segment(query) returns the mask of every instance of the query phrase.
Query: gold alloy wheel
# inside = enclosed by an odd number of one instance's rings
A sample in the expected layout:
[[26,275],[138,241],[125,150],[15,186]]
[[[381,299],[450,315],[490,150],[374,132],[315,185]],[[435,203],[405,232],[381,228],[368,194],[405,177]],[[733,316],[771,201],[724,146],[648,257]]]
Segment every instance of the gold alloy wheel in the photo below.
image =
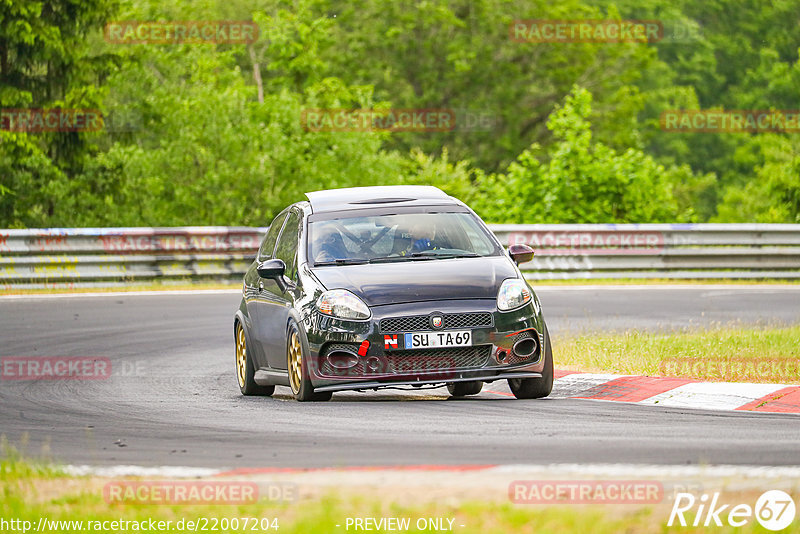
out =
[[288,364],[289,378],[292,390],[296,395],[300,391],[302,376],[302,349],[297,331],[292,331],[289,342],[288,359]]
[[238,323],[237,327],[236,344],[236,356],[237,376],[240,387],[244,388],[245,384],[246,362],[247,350],[244,331],[242,325]]

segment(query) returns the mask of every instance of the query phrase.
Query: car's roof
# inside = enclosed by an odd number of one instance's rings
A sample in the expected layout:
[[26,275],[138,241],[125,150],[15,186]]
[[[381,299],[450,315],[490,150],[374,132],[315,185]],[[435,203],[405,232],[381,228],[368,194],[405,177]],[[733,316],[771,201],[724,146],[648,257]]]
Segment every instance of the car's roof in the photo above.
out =
[[337,211],[394,205],[408,206],[423,205],[460,204],[457,200],[449,196],[438,188],[431,186],[396,185],[398,186],[380,186],[347,188],[317,191],[306,193],[314,213]]

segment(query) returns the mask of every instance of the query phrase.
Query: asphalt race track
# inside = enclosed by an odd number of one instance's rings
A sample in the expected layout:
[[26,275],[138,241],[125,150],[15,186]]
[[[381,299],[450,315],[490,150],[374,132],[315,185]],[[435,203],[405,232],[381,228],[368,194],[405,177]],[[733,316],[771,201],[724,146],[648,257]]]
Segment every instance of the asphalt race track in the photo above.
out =
[[[0,356],[102,356],[111,359],[113,376],[105,380],[0,380],[0,434],[32,456],[44,453],[69,464],[226,467],[263,466],[310,467],[355,465],[604,463],[800,465],[800,419],[797,415],[733,413],[641,406],[561,398],[557,388],[550,399],[521,402],[486,389],[507,390],[505,384],[490,384],[480,396],[467,400],[448,400],[446,389],[405,392],[336,393],[329,403],[298,403],[290,400],[287,388],[278,388],[273,398],[245,398],[239,394],[234,373],[232,316],[240,297],[235,291],[196,294],[0,298]],[[570,331],[643,328],[664,330],[720,323],[800,324],[800,286],[659,286],[646,288],[543,288],[539,293],[554,339],[555,360],[558,368],[558,336]]]

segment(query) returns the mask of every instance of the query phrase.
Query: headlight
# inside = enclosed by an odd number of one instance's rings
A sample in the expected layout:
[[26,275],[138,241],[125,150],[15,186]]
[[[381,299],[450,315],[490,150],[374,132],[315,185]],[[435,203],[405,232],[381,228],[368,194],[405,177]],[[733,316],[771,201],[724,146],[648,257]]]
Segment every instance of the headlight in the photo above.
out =
[[531,301],[531,292],[524,280],[518,279],[507,279],[502,284],[497,297],[497,306],[500,311],[509,311],[520,307]]
[[369,319],[371,315],[370,309],[364,302],[352,293],[346,290],[341,289],[325,291],[316,301],[316,308],[323,314],[344,319],[360,320]]

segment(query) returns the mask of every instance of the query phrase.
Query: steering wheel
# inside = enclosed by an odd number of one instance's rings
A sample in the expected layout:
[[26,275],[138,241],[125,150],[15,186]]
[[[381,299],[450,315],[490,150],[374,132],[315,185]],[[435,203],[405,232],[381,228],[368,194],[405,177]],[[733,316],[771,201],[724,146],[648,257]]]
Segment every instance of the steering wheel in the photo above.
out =
[[358,247],[360,252],[368,255],[373,254],[374,256],[375,252],[371,247],[380,240],[390,229],[389,227],[385,227],[373,238],[369,240],[365,240],[360,238],[351,232],[343,225],[339,222],[334,222],[334,226],[343,236],[348,238]]

